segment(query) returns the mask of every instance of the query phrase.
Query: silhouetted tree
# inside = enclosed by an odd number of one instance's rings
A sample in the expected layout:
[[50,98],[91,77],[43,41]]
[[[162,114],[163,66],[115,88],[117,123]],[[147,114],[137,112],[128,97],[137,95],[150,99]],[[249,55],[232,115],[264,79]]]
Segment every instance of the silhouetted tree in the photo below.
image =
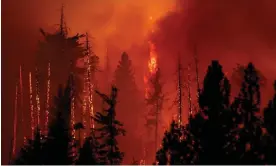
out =
[[[200,147],[202,147],[202,151],[199,152],[199,164],[221,164],[225,163],[226,159],[226,153],[224,149],[226,142],[226,135],[230,129],[227,118],[225,115],[229,110],[230,85],[228,80],[225,76],[222,70],[222,66],[216,61],[212,61],[212,64],[208,68],[208,70],[204,80],[203,88],[199,96],[199,105],[201,113],[196,116],[202,116],[202,118],[197,117],[197,120],[199,120],[199,126],[196,120],[188,127],[192,128],[190,129],[200,143]],[[196,129],[194,125],[201,128]]]
[[269,102],[268,106],[264,109],[264,125],[268,133],[266,141],[266,148],[265,154],[266,164],[276,164],[275,153],[276,155],[276,120],[275,122],[276,116],[276,80],[274,83],[274,95],[273,99]]
[[82,147],[79,152],[79,157],[76,163],[76,165],[96,165],[98,164],[97,160],[96,147],[97,146],[95,141],[97,140],[91,136],[90,136],[86,138],[84,143]]
[[22,147],[19,153],[18,159],[17,157],[13,163],[13,164],[18,165],[42,165],[43,163],[43,158],[44,152],[43,154],[45,138],[42,134],[41,136],[41,132],[39,128],[38,127],[35,131],[33,140],[28,140],[27,144]]
[[241,89],[239,95],[234,102],[236,114],[235,118],[236,120],[236,128],[232,129],[231,133],[233,137],[232,145],[232,156],[234,152],[235,158],[232,160],[236,160],[236,164],[262,164],[264,159],[264,147],[261,141],[262,137],[262,123],[259,117],[260,109],[260,92],[259,77],[257,72],[255,68],[252,63],[249,63],[247,67],[244,71],[244,78]]
[[181,125],[180,125],[174,121],[172,121],[169,131],[166,131],[164,135],[162,143],[162,147],[159,149],[156,155],[156,159],[158,164],[161,165],[167,165],[165,164],[173,165],[192,164],[196,164],[196,163],[198,159],[198,153],[195,148],[195,143],[196,143],[195,139],[191,133],[189,131],[187,125],[186,127]]
[[71,89],[70,84],[71,86],[72,77],[70,77],[68,81],[68,83],[65,89],[63,90],[62,86],[60,86],[58,94],[55,98],[54,103],[53,112],[55,112],[55,116],[50,125],[48,130],[48,134],[45,146],[44,164],[53,164],[64,165],[73,164],[75,159],[74,158],[72,147],[74,144],[72,145],[72,138],[70,126],[71,112]]
[[264,120],[265,128],[266,126],[268,132],[274,137],[275,140],[276,138],[276,120],[275,122],[276,116],[276,80],[274,83],[274,95],[273,99],[269,102],[268,106],[265,108],[264,113]]
[[98,137],[103,141],[101,142],[100,143],[100,150],[98,151],[99,157],[98,157],[100,165],[101,164],[108,164],[112,165],[116,164],[117,165],[121,163],[123,158],[123,153],[119,151],[118,144],[116,138],[117,136],[121,135],[125,135],[125,130],[122,128],[123,124],[115,118],[116,116],[115,108],[117,95],[117,89],[116,87],[112,87],[112,91],[110,97],[97,91],[95,92],[102,97],[105,102],[109,105],[109,107],[104,113],[98,112],[96,114],[93,118],[101,127],[97,128],[96,131],[98,131],[100,136]]
[[[38,68],[40,79],[40,86],[39,88],[42,94],[46,94],[47,73],[48,63],[52,64],[51,65],[51,74],[50,78],[51,82],[50,95],[54,96],[58,89],[59,84],[64,82],[64,80],[67,80],[67,76],[72,72],[77,75],[83,75],[85,69],[80,67],[77,62],[85,56],[85,48],[81,45],[80,39],[84,37],[84,35],[77,34],[73,36],[69,36],[68,34],[64,16],[63,8],[62,6],[59,27],[55,32],[51,33],[45,32],[42,28],[40,31],[42,35],[42,40],[38,41],[38,46],[36,54],[36,64]],[[76,77],[75,82],[76,95],[78,95],[81,90],[82,86],[81,82],[80,77]],[[44,108],[44,102],[45,98],[41,98],[41,108]],[[80,100],[75,100],[77,101],[75,105],[77,109],[80,105]],[[52,114],[50,111],[50,115]]]

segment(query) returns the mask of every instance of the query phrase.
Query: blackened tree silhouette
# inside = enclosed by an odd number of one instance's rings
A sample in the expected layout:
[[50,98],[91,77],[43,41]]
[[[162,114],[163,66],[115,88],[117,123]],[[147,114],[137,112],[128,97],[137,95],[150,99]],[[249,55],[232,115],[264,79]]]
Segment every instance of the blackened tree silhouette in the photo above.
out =
[[72,75],[68,81],[68,83],[65,89],[63,90],[62,86],[60,86],[58,94],[55,98],[54,103],[55,101],[54,107],[52,108],[55,113],[55,116],[49,126],[47,139],[45,143],[44,164],[50,165],[53,164],[64,165],[73,164],[75,160],[75,158],[72,147],[75,144],[72,144],[72,138],[70,126],[71,112],[71,87],[70,87],[72,79]]
[[104,113],[98,112],[96,113],[95,117],[91,117],[102,127],[97,128],[96,131],[98,131],[100,136],[98,137],[103,141],[101,142],[100,143],[100,150],[98,151],[99,157],[98,155],[99,162],[100,164],[104,164],[117,165],[121,163],[124,155],[119,149],[116,137],[120,135],[125,135],[125,130],[121,127],[123,127],[123,124],[115,118],[116,116],[115,108],[117,95],[117,88],[113,86],[112,91],[110,97],[97,91],[96,92],[98,95],[102,97],[105,102],[109,105],[109,107]]
[[91,136],[90,136],[86,138],[84,143],[82,147],[79,152],[79,157],[76,163],[76,165],[96,165],[98,164],[97,159],[96,148],[97,145],[95,141],[97,140]]
[[[218,61],[212,61],[212,64],[208,68],[208,70],[204,80],[203,88],[199,96],[199,105],[201,113],[197,116],[202,116],[202,118],[196,117],[200,121],[199,126],[202,128],[196,129],[193,125],[197,125],[197,121],[194,120],[192,125],[189,126],[191,131],[195,131],[193,133],[198,140],[199,138],[200,146],[202,149],[199,154],[199,164],[225,164],[226,158],[226,153],[224,147],[226,143],[226,135],[229,129],[226,118],[225,113],[229,111],[230,84],[228,80],[223,73],[222,68]],[[204,119],[204,122],[201,121]],[[196,131],[200,130],[200,132]]]
[[157,69],[156,73],[149,78],[150,88],[149,92],[147,93],[146,102],[149,108],[149,111],[146,117],[146,126],[150,128],[154,127],[154,144],[155,144],[154,148],[155,152],[157,151],[159,135],[158,132],[160,127],[160,123],[161,119],[160,119],[162,108],[163,110],[163,105],[165,97],[165,96],[163,93],[163,86],[161,82],[161,76],[160,69]]
[[275,153],[276,155],[276,120],[275,122],[276,116],[276,80],[274,83],[274,95],[273,99],[269,102],[268,106],[264,109],[264,125],[269,135],[268,134],[268,138],[266,144],[265,158],[267,163],[265,164],[276,164]]
[[[84,35],[77,34],[73,36],[68,36],[68,28],[66,26],[63,9],[64,8],[62,5],[59,27],[54,33],[46,32],[42,29],[40,29],[41,34],[43,39],[38,42],[38,48],[36,54],[36,64],[38,68],[40,79],[40,85],[39,90],[40,88],[41,93],[46,93],[47,73],[48,63],[50,63],[51,69],[51,74],[50,78],[51,82],[50,95],[52,96],[56,95],[54,93],[58,91],[59,84],[64,82],[64,80],[67,80],[67,76],[72,72],[77,75],[82,75],[86,69],[78,67],[77,63],[79,59],[83,58],[85,55],[85,48],[81,45],[80,39],[84,37]],[[80,77],[76,77],[75,83],[76,95],[79,93],[82,87]],[[80,106],[80,102],[81,101],[77,100],[75,107],[77,108]],[[44,107],[43,102],[46,98],[41,98],[42,108]]]
[[[239,85],[242,83],[244,76],[245,73],[244,72],[245,68],[246,70],[246,65],[243,65],[237,64],[237,66],[235,67],[231,76],[231,80],[232,80]],[[262,86],[266,86],[267,82],[267,80],[263,74],[259,71],[257,71],[258,76],[259,74],[260,84]]]
[[194,150],[193,147],[194,138],[190,134],[184,126],[180,126],[179,124],[174,121],[172,121],[169,131],[165,131],[164,137],[162,141],[162,145],[161,149],[159,149],[156,155],[156,160],[159,165],[167,165],[165,164],[173,165],[190,164],[194,164],[196,160],[197,155]]
[[264,159],[263,145],[261,141],[262,137],[262,123],[260,118],[258,114],[260,113],[260,92],[259,77],[257,72],[253,64],[249,63],[247,67],[244,71],[244,78],[241,89],[239,95],[234,102],[234,108],[236,123],[236,128],[232,129],[231,134],[233,136],[232,145],[232,155],[237,157],[233,159],[236,163],[233,164],[262,164]]
[[276,120],[275,122],[276,116],[276,80],[274,83],[274,95],[273,99],[269,102],[268,106],[265,108],[264,113],[264,123],[267,130],[274,138],[275,140],[276,138]]
[[43,155],[44,145],[45,139],[43,135],[41,135],[41,132],[39,128],[38,127],[35,131],[34,135],[34,139],[32,139],[28,140],[27,144],[22,147],[19,153],[18,159],[17,157],[13,163],[15,165],[42,165],[43,163]]

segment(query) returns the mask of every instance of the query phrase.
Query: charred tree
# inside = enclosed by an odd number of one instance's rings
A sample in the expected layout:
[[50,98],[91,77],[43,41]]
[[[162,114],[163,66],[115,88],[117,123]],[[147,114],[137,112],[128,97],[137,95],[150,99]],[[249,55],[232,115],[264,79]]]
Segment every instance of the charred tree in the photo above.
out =
[[97,91],[95,92],[109,105],[108,109],[103,112],[105,113],[97,112],[95,116],[96,117],[92,117],[95,121],[97,123],[101,126],[95,130],[99,132],[99,138],[101,139],[98,159],[100,164],[118,165],[121,164],[124,154],[119,150],[117,141],[116,137],[120,135],[125,135],[125,130],[121,127],[124,127],[122,123],[116,119],[116,112],[115,110],[117,94],[117,89],[116,87],[112,87],[112,91],[110,97]]
[[[41,34],[43,39],[38,42],[38,48],[36,54],[36,64],[37,64],[40,76],[40,86],[39,88],[42,95],[47,93],[47,87],[48,63],[51,63],[51,71],[55,71],[51,73],[51,91],[54,92],[58,91],[58,85],[66,80],[68,75],[72,72],[77,75],[82,75],[85,69],[77,67],[77,61],[85,56],[85,49],[80,42],[80,40],[84,35],[77,34],[73,36],[69,36],[68,34],[64,16],[63,8],[62,6],[61,12],[59,28],[55,32],[51,33],[50,32],[46,32],[42,29],[40,29]],[[80,79],[76,79],[76,93],[80,95],[82,85]],[[41,100],[42,105],[41,106],[42,109],[46,108],[46,95]],[[80,102],[76,96],[77,102],[76,107],[78,107]],[[51,116],[48,117],[51,119]]]
[[263,151],[264,150],[262,140],[261,142],[262,134],[262,121],[259,116],[260,112],[260,78],[257,71],[252,63],[249,63],[247,67],[244,70],[243,79],[240,92],[238,97],[237,97],[233,106],[235,115],[236,124],[234,129],[232,129],[231,133],[234,138],[239,138],[233,140],[231,145],[232,149],[232,156],[235,157],[231,160],[237,162],[233,164],[264,164]]
[[60,86],[58,94],[55,98],[54,101],[53,111],[55,114],[54,118],[51,122],[49,126],[48,132],[47,139],[45,143],[45,147],[44,164],[49,165],[55,164],[62,165],[69,165],[74,163],[75,159],[74,153],[72,147],[73,149],[74,144],[72,144],[73,138],[72,140],[71,123],[71,98],[72,100],[71,85],[72,77],[70,77],[68,81],[68,83],[65,89],[64,89]]

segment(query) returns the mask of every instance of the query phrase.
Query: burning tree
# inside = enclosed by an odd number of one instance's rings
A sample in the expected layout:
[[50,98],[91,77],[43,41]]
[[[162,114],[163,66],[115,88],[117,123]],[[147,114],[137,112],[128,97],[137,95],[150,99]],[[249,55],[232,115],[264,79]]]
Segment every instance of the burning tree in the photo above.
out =
[[[44,110],[44,108],[49,109],[49,103],[45,101],[49,101],[50,96],[53,95],[50,93],[58,90],[58,85],[68,78],[66,76],[72,72],[76,74],[81,74],[85,71],[83,69],[79,69],[76,67],[76,63],[79,58],[83,58],[85,55],[84,49],[81,45],[79,39],[85,36],[77,34],[71,37],[68,36],[67,28],[64,19],[63,7],[62,6],[61,13],[59,29],[53,33],[48,33],[41,29],[40,28],[41,35],[42,33],[43,40],[39,41],[38,45],[38,49],[36,55],[36,63],[38,71],[39,79],[39,86],[40,94],[45,94],[45,97],[41,98],[46,100],[39,103],[48,103],[41,105],[41,109]],[[76,79],[76,92],[80,92],[81,87],[79,79]],[[49,85],[49,73],[51,73],[50,78],[51,76],[51,85]],[[46,94],[51,94],[49,95],[46,96]]]
[[[88,129],[91,129],[95,127],[93,119],[89,118],[94,116],[94,108],[95,104],[94,99],[94,91],[96,83],[96,79],[95,75],[98,70],[99,61],[99,57],[95,55],[96,54],[92,51],[91,44],[88,38],[88,33],[86,33],[86,46],[84,62],[84,68],[85,68],[83,80],[83,84],[82,101],[82,117],[81,117],[84,127]],[[85,139],[87,130],[85,130],[83,134],[83,136]]]

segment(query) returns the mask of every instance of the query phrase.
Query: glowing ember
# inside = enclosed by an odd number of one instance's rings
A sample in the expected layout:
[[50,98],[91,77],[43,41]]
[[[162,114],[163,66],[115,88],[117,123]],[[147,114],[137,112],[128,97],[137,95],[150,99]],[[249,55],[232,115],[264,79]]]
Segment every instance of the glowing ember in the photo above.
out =
[[75,112],[74,114],[75,106],[75,99],[74,94],[73,94],[71,102],[71,120],[72,134],[72,135],[75,140],[75,132],[74,128],[75,120]]
[[40,124],[40,105],[39,90],[39,85],[38,74],[38,70],[36,67],[36,76],[35,74],[36,80],[36,101],[37,111],[36,109],[37,113],[37,126],[41,125]]
[[12,152],[13,156],[15,156],[16,144],[16,134],[17,130],[16,132],[17,126],[17,102],[18,98],[17,100],[18,96],[18,86],[16,85],[15,99],[14,114],[14,122],[13,126],[14,124],[13,129],[13,147]]
[[34,119],[34,113],[32,99],[33,101],[32,96],[32,75],[30,71],[29,76],[29,86],[30,100],[30,105],[31,119],[31,129],[32,133],[31,131],[32,138],[34,138],[34,124],[35,126],[34,122],[35,124]]
[[46,107],[45,114],[46,112],[45,127],[45,132],[47,133],[49,118],[49,109],[50,93],[50,82],[51,70],[51,66],[49,61],[48,66],[48,71],[47,75],[48,73],[47,83],[47,87],[46,102]]

